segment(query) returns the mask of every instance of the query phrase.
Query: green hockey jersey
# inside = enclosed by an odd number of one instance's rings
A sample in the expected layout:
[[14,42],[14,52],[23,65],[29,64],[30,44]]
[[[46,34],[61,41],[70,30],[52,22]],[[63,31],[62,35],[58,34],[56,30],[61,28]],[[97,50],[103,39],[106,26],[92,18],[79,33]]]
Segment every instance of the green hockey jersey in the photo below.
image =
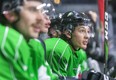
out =
[[[46,56],[48,57],[46,57],[48,62],[50,65],[54,73],[55,73],[62,76],[75,76],[79,73],[77,71],[81,72],[87,68],[83,67],[83,63],[86,59],[86,56],[85,51],[84,53],[82,49],[81,49],[75,52],[73,51],[72,50],[69,44],[60,38],[49,38],[51,39],[46,39],[45,41],[47,53]],[[81,69],[77,69],[79,68],[81,67]]]
[[47,63],[44,58],[44,52],[43,48],[41,44],[38,40],[35,40],[33,39],[28,42],[24,39],[22,35],[13,29],[8,27],[6,27],[2,25],[0,25],[0,80],[57,80],[57,75],[53,74],[50,69],[49,65]]

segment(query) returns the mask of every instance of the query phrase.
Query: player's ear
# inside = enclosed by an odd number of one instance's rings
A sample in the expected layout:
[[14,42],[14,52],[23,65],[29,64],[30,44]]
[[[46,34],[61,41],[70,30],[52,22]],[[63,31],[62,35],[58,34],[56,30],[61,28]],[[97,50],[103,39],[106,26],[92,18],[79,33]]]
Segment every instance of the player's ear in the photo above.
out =
[[71,32],[67,30],[65,32],[64,30],[64,34],[68,37],[66,38],[71,38]]
[[18,17],[17,16],[14,12],[8,11],[4,13],[3,13],[6,19],[11,23],[12,23],[17,20]]

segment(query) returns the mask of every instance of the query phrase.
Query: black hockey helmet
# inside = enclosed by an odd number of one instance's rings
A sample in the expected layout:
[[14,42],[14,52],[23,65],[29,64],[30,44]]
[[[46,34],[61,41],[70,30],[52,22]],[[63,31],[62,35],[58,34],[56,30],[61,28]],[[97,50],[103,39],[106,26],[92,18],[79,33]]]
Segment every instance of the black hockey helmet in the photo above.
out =
[[[4,16],[5,13],[7,13],[8,11],[12,11],[15,12],[18,15],[19,15],[19,12],[21,10],[21,7],[26,1],[31,1],[31,0],[0,0],[0,23],[2,23],[2,24],[7,24],[8,21],[7,20]],[[54,10],[51,2],[50,2],[50,0],[34,0],[34,1],[39,1],[40,2],[43,4],[37,6],[37,8],[36,8],[38,10],[42,8],[43,11],[41,12],[47,14],[49,16],[48,13],[50,13],[52,10]],[[33,0],[32,0],[33,1]],[[50,10],[51,10],[51,11]],[[18,20],[19,20],[19,19]]]
[[20,5],[22,5],[23,1],[24,0],[1,0],[0,3],[0,14],[3,14],[4,11],[9,11],[13,10],[14,11],[18,9],[16,8]]
[[56,14],[58,15],[54,15],[54,16],[51,20],[51,22],[50,27],[48,31],[48,35],[52,37],[53,33],[57,33],[57,36],[60,36],[61,32],[61,20],[62,14]]
[[[0,13],[2,13],[3,14],[3,11],[14,11],[18,9],[19,10],[19,6],[22,6],[24,4],[24,2],[28,1],[28,0],[2,0],[0,1]],[[47,6],[48,1],[47,0],[35,0],[35,1],[38,1],[46,4],[44,6]],[[31,0],[30,1],[31,1]],[[33,1],[33,0],[32,0]]]
[[70,30],[68,31],[73,32],[75,28],[76,27],[80,25],[89,26],[87,27],[92,27],[91,21],[90,20],[88,16],[84,13],[73,11],[69,11],[65,13],[62,17],[62,22],[61,20],[63,27],[62,26],[63,29],[61,30]]
[[53,28],[57,30],[57,29],[60,30],[61,28],[61,26],[62,14],[60,14],[56,15],[53,19],[52,17],[51,22],[50,28]]

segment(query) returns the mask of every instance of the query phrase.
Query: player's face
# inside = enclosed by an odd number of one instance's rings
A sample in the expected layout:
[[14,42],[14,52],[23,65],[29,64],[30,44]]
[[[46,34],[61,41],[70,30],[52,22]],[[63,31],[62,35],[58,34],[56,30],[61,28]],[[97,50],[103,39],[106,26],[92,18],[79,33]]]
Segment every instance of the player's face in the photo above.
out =
[[79,27],[75,27],[75,29],[73,33],[72,34],[72,39],[71,40],[73,44],[76,49],[81,48],[86,49],[87,47],[88,41],[90,37],[90,30],[88,26],[77,26]]
[[48,15],[44,14],[44,18],[42,24],[42,26],[40,28],[40,32],[42,32],[47,33],[48,31],[48,29],[50,26],[51,21],[50,20]]
[[22,7],[21,6],[20,17],[19,15],[20,19],[17,23],[16,25],[16,29],[21,33],[23,34],[26,39],[34,38],[38,38],[40,31],[40,29],[44,23],[44,16],[42,12],[42,9],[40,8],[41,2],[37,1],[33,1],[29,0],[31,1],[26,1]]

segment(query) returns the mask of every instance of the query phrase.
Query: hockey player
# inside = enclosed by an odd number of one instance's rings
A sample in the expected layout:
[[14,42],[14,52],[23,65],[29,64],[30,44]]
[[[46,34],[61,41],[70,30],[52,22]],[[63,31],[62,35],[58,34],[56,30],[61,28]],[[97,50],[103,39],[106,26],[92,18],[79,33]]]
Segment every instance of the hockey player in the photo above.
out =
[[[40,31],[42,26],[46,24],[44,22],[45,18],[45,14],[43,14],[43,5],[41,0],[1,0],[0,3],[0,80],[57,80],[58,77],[51,72],[50,68],[45,60],[43,47],[42,46],[39,41],[34,39],[34,38],[38,38]],[[50,25],[45,25],[48,26]]]
[[[54,38],[48,39],[45,41],[46,45],[47,52],[46,56],[47,54],[47,60],[51,67],[53,71],[54,72],[58,74],[58,75],[67,76],[77,76],[75,77],[79,78],[81,73],[86,69],[88,69],[86,65],[85,63],[86,59],[86,55],[84,51],[83,53],[82,47],[84,49],[86,49],[88,41],[90,37],[90,31],[91,33],[90,27],[91,29],[91,24],[89,18],[83,13],[79,13],[75,11],[68,11],[70,12],[66,12],[62,17],[62,26],[63,26],[61,30],[62,30],[62,33],[60,38]],[[84,64],[85,65],[82,69],[82,64]]]

